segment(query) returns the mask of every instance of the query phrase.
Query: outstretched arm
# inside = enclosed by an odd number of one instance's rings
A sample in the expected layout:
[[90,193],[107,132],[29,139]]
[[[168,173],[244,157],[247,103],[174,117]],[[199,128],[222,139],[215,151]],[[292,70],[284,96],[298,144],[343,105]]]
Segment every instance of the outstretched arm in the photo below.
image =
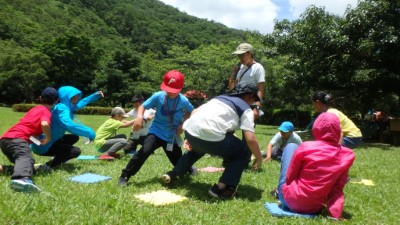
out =
[[249,149],[255,157],[255,159],[253,163],[253,170],[257,170],[261,169],[262,158],[261,153],[258,142],[254,133],[250,131],[244,130],[243,131],[247,145]]
[[139,131],[143,126],[143,121],[144,117],[143,119],[145,109],[144,109],[143,105],[140,105],[138,109],[137,110],[137,117],[134,122],[133,125],[133,130],[135,131]]
[[102,91],[98,91],[80,100],[77,104],[76,110],[82,109],[83,108],[87,105],[95,101],[96,101],[101,98],[105,96],[104,95]]

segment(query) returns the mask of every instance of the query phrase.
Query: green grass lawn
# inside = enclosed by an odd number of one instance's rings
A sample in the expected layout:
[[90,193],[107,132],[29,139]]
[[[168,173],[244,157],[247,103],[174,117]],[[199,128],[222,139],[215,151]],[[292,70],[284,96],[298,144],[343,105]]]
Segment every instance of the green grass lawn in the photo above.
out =
[[[264,164],[261,172],[245,172],[242,177],[238,197],[230,200],[214,200],[208,194],[208,190],[212,184],[218,181],[220,173],[201,173],[197,176],[179,180],[171,186],[166,186],[161,183],[160,175],[173,168],[160,148],[147,161],[137,175],[131,178],[129,187],[121,188],[116,184],[121,171],[130,160],[127,156],[113,162],[73,160],[49,174],[39,174],[34,177],[35,182],[43,191],[39,194],[27,194],[14,192],[9,188],[10,176],[0,175],[1,192],[0,197],[0,224],[333,224],[338,223],[321,216],[316,219],[282,218],[273,217],[262,207],[265,202],[276,202],[268,193],[276,186],[279,172],[279,163],[275,162]],[[368,179],[373,181],[376,186],[368,186],[361,184],[349,183],[344,190],[346,198],[344,215],[347,220],[340,223],[351,224],[400,224],[400,196],[399,179],[400,147],[374,147],[365,145],[355,150],[356,160],[350,172],[350,176],[353,181],[359,179]],[[173,204],[160,206],[154,206],[136,199],[134,195],[158,190],[167,190],[176,194],[186,196],[188,200]],[[113,177],[110,180],[93,184],[82,184],[69,181],[68,178],[87,172]],[[2,133],[22,117],[24,113],[16,113],[7,108],[0,108],[0,132]],[[257,137],[263,151],[270,138],[277,132],[276,127],[261,125],[257,125]],[[87,116],[79,115],[79,120],[96,130],[107,116]],[[199,168],[209,166],[221,166],[221,158],[205,156],[195,166]],[[75,146],[82,148],[82,155],[100,155],[93,148],[92,144],[85,145],[81,139]],[[49,158],[35,155],[36,163],[45,163]],[[11,164],[4,155],[0,153],[0,164]],[[124,133],[130,133],[125,128]]]

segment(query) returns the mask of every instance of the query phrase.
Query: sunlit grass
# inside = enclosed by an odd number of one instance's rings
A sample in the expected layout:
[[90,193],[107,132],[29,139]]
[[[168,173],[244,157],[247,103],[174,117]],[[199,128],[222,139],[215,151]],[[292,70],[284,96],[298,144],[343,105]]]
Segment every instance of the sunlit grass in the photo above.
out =
[[[162,150],[157,150],[147,161],[137,175],[131,178],[129,187],[121,188],[116,184],[121,171],[129,161],[128,156],[112,162],[73,160],[59,169],[49,174],[40,174],[34,177],[35,182],[43,191],[39,194],[27,194],[17,193],[9,189],[10,176],[0,176],[0,224],[333,224],[337,223],[321,216],[316,219],[278,218],[270,216],[263,206],[264,202],[275,202],[268,192],[276,186],[279,170],[279,164],[275,162],[263,165],[262,172],[244,172],[239,188],[239,197],[226,201],[212,199],[207,192],[211,185],[218,181],[220,173],[201,173],[195,177],[186,177],[167,187],[161,183],[160,176],[172,168]],[[345,189],[346,198],[345,209],[346,224],[399,224],[399,203],[400,199],[399,178],[400,149],[396,147],[381,148],[365,146],[355,149],[356,161],[350,172],[351,179],[371,179],[376,186],[349,183]],[[134,195],[160,190],[166,189],[176,194],[187,196],[189,200],[174,204],[162,206],[154,206],[136,199]],[[112,177],[110,180],[93,184],[83,184],[71,182],[67,178],[89,172]],[[21,118],[24,113],[16,113],[7,108],[0,108],[1,119],[0,132],[2,133]],[[257,137],[263,150],[270,139],[276,132],[276,127],[271,126],[257,125]],[[88,116],[78,115],[80,121],[95,129],[105,120],[107,116]],[[197,163],[195,167],[221,166],[221,158],[205,156]],[[82,148],[82,155],[100,155],[93,148],[92,144],[84,145],[81,140],[76,146]],[[35,156],[36,162],[45,163],[50,158]],[[10,164],[6,157],[0,153],[0,164]],[[129,130],[125,128],[124,133],[128,134]]]

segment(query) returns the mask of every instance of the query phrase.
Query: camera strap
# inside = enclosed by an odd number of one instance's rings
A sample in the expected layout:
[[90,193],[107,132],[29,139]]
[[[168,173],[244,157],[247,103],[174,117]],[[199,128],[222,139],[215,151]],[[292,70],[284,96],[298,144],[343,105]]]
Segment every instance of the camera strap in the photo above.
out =
[[241,79],[246,72],[251,68],[254,63],[255,65],[254,61],[240,76],[239,77],[238,81],[239,83]]

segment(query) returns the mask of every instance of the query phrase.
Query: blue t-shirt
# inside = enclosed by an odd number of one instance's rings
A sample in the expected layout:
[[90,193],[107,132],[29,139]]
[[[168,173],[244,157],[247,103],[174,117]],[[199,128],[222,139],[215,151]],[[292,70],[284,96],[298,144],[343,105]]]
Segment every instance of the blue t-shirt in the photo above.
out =
[[163,91],[160,91],[155,93],[148,99],[143,103],[143,107],[146,109],[154,108],[156,111],[155,117],[149,129],[149,133],[153,134],[165,141],[169,142],[174,137],[178,127],[182,124],[185,113],[191,113],[194,108],[187,98],[180,93],[176,98],[172,99],[168,97],[167,93]]

